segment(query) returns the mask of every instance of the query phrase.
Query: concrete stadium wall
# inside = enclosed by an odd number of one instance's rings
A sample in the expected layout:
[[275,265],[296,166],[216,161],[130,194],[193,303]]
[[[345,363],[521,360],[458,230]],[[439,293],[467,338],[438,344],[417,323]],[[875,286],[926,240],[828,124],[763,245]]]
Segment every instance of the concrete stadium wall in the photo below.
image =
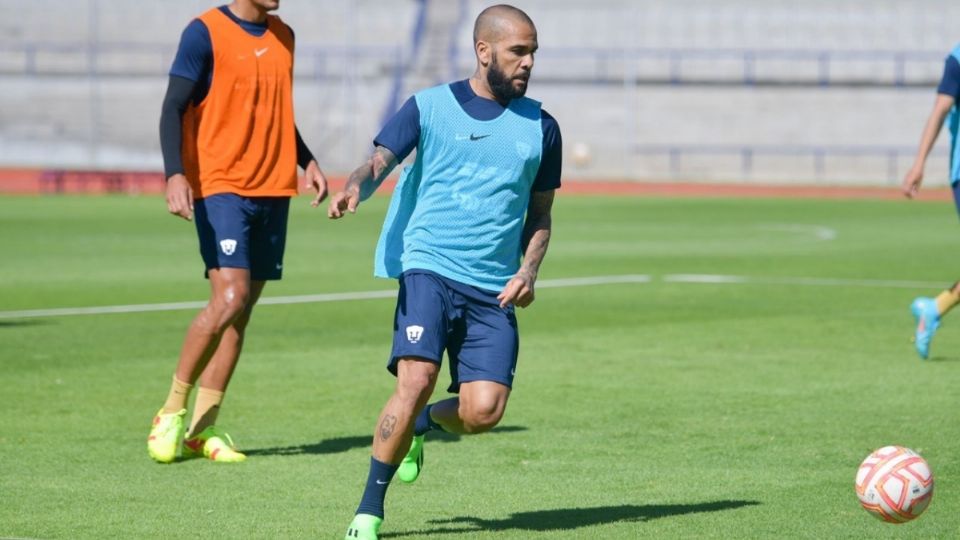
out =
[[[816,0],[801,2],[750,0],[676,0],[622,1],[529,0],[515,2],[537,21],[541,50],[530,91],[562,123],[568,175],[588,178],[827,183],[891,184],[905,171],[929,109],[943,57],[957,39],[949,23],[960,18],[960,5],[948,1]],[[190,17],[219,2],[196,0],[35,0],[27,3],[0,0],[0,53],[0,86],[0,166],[160,169],[157,123],[168,67],[181,31]],[[323,166],[335,174],[349,171],[365,156],[397,81],[394,77],[397,54],[407,54],[419,4],[418,0],[284,1],[280,13],[296,30],[298,47],[296,98],[298,125]],[[670,66],[656,61],[605,65],[609,77],[595,77],[596,61],[570,52],[620,49],[697,50],[924,52],[923,59],[908,64],[907,85],[895,86],[886,74],[892,64],[867,59],[833,63],[830,67],[836,85],[800,84],[742,84],[743,63],[710,57],[684,61],[684,74],[713,83],[671,85],[665,78]],[[464,1],[466,21],[455,28],[456,55],[438,72],[466,78],[473,70],[470,36],[472,17],[489,2]],[[737,148],[855,148],[899,149],[894,161],[882,150],[862,155],[749,155],[749,169]],[[762,76],[788,78],[811,66],[787,60],[756,66]],[[46,57],[36,56],[33,72],[25,68],[24,44],[47,44]],[[942,154],[930,161],[929,183],[944,183],[946,164]],[[884,72],[875,84],[849,85],[843,77],[872,76]],[[345,47],[366,47],[370,54],[351,58],[335,53]],[[727,150],[670,154],[665,148]],[[428,62],[444,57],[433,50]],[[943,154],[946,136],[936,150]],[[91,62],[91,49],[101,54]],[[121,54],[105,54],[121,46]]]

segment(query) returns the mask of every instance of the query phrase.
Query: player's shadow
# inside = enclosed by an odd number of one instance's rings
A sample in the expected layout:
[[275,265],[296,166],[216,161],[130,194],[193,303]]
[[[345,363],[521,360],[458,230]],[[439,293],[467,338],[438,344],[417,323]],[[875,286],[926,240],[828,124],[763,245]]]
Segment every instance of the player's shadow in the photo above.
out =
[[954,356],[932,356],[926,361],[931,362],[938,362],[936,363],[945,362],[943,363],[952,362],[956,362],[960,361],[960,357]]
[[326,439],[316,443],[291,446],[254,449],[246,449],[242,450],[248,457],[261,456],[286,456],[295,455],[334,454],[348,451],[355,448],[368,447],[372,444],[372,436],[349,436]]
[[[370,448],[372,444],[372,435],[330,438],[317,443],[280,447],[241,450],[248,456],[277,456],[333,454],[361,448]],[[460,439],[462,435],[434,431],[428,436],[431,444],[435,442],[454,442]],[[528,428],[521,426],[503,426],[492,429],[491,434],[524,431]]]
[[570,508],[513,513],[510,517],[503,519],[486,519],[471,517],[460,517],[444,520],[433,520],[429,523],[449,526],[423,530],[379,534],[381,538],[420,537],[444,534],[457,534],[482,531],[486,532],[501,531],[529,531],[544,532],[574,529],[624,521],[631,522],[644,522],[659,518],[698,513],[722,511],[758,505],[759,501],[731,500],[689,504],[649,505],[627,505],[586,508]]
[[5,328],[10,328],[32,326],[37,326],[42,325],[47,323],[39,320],[33,319],[29,319],[27,320],[0,320],[0,329]]

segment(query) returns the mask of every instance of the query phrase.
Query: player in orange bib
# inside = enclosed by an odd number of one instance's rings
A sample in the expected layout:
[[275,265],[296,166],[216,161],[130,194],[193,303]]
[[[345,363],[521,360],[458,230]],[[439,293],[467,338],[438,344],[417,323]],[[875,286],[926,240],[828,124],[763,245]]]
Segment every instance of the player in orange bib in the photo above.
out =
[[[281,279],[290,198],[298,193],[297,166],[303,167],[308,186],[318,191],[311,204],[316,207],[327,195],[327,180],[295,127],[292,92],[294,51],[294,32],[278,17],[267,13],[279,8],[279,0],[235,0],[230,4],[209,10],[192,21],[184,31],[171,71],[160,122],[161,142],[167,180],[166,201],[170,213],[195,222],[211,291],[209,303],[194,319],[187,332],[167,400],[154,419],[148,439],[148,454],[159,463],[173,462],[178,455],[203,456],[218,462],[239,462],[245,458],[216,423],[223,396],[240,355],[247,323],[266,281]],[[188,433],[184,431],[188,396],[199,378],[199,389]]]

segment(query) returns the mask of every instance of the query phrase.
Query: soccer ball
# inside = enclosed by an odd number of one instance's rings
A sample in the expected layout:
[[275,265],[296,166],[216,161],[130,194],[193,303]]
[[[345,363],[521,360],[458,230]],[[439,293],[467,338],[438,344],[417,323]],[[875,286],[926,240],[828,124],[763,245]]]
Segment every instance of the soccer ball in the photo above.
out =
[[932,499],[934,484],[933,475],[926,461],[911,449],[898,446],[886,446],[873,452],[862,462],[856,475],[855,488],[862,506],[871,514],[881,520],[892,523],[903,523],[914,519],[923,513]]

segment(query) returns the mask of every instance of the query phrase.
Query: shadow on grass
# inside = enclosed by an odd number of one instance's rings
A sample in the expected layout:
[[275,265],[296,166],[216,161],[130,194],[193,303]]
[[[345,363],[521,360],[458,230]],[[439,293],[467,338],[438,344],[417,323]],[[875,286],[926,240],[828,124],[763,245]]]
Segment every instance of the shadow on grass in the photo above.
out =
[[380,538],[423,537],[430,535],[455,534],[483,531],[487,532],[500,531],[533,531],[542,532],[573,529],[623,521],[642,522],[659,518],[698,513],[730,510],[748,506],[760,505],[759,501],[729,500],[690,504],[656,505],[630,505],[544,510],[515,513],[505,519],[485,519],[470,517],[459,517],[446,520],[434,520],[429,523],[448,526],[424,530],[390,533],[381,533]]
[[[249,457],[258,456],[322,455],[339,453],[361,448],[370,448],[372,444],[372,435],[341,437],[327,439],[316,443],[291,446],[240,450]],[[442,432],[432,432],[428,437],[430,443],[439,442],[454,442],[460,440],[461,435]],[[521,426],[504,426],[495,428],[490,432],[494,434],[524,431],[528,428]]]
[[952,356],[932,356],[924,362],[934,362],[939,363],[944,362],[942,363],[956,362],[960,361],[960,357]]
[[32,326],[37,326],[49,323],[36,319],[25,319],[23,320],[0,320],[0,329],[5,328],[10,328]]

